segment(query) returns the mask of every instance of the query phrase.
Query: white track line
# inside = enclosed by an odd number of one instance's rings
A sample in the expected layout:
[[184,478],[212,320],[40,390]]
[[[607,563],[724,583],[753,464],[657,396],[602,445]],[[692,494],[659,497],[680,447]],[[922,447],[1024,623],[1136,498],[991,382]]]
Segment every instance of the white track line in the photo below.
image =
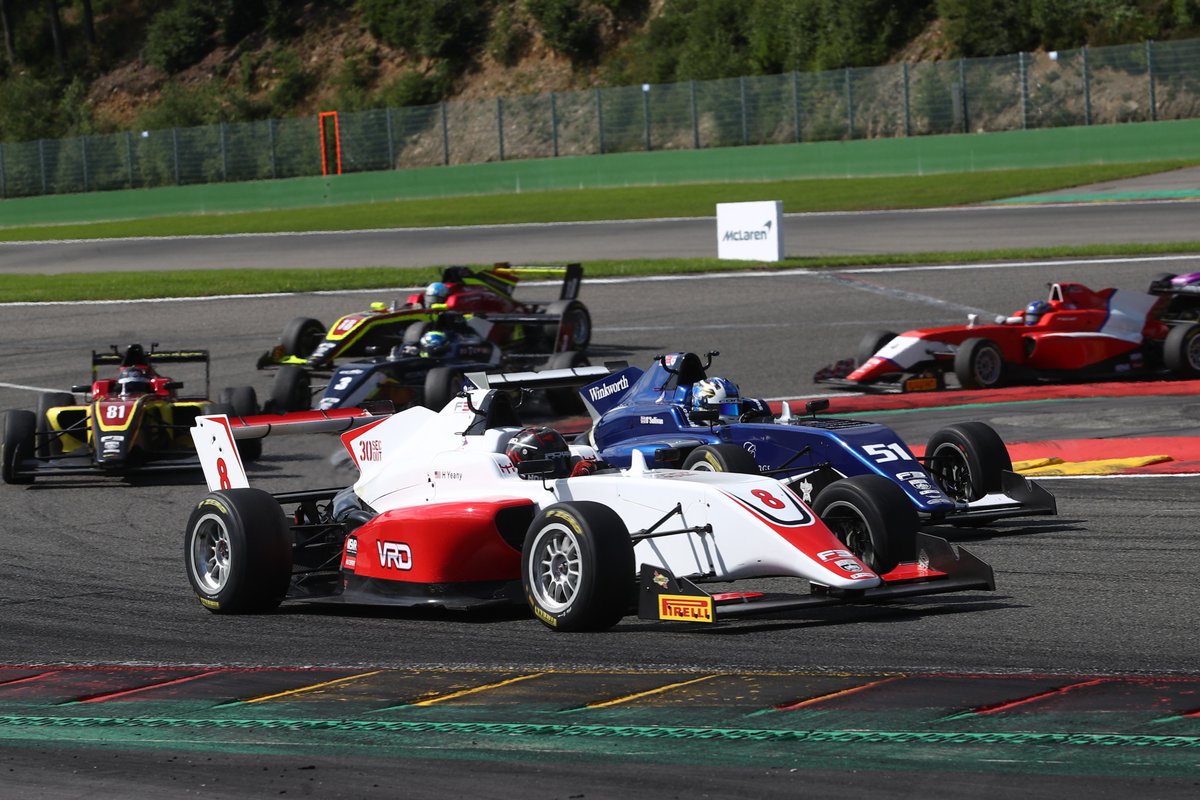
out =
[[[867,267],[840,269],[828,268],[817,269],[803,268],[780,270],[745,270],[741,271],[672,275],[589,278],[586,282],[590,285],[737,279],[761,279],[816,276],[827,279],[836,274],[862,274],[876,272],[892,272],[945,271],[979,269],[1004,269],[1028,267],[1094,265],[1109,264],[1148,264],[1192,260],[1197,260],[1198,255],[1168,255],[1164,256],[1121,257],[1086,259],[1050,259],[1042,261],[1010,262],[1003,263],[985,262],[938,265],[883,267]],[[387,288],[251,294],[235,294],[198,297],[173,297],[115,300],[55,301],[28,301],[0,303],[0,307],[31,307],[144,304],[166,302],[204,302],[241,299],[264,299],[312,295],[323,296],[362,294],[381,294],[417,291],[421,286]],[[558,281],[536,281],[525,284],[529,286],[559,286]],[[940,305],[945,305],[944,301],[935,301]]]

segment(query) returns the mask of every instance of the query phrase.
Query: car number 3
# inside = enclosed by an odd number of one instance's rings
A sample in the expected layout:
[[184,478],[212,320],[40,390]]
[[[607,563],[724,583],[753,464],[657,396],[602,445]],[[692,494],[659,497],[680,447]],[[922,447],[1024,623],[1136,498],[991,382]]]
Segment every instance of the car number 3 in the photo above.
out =
[[896,442],[888,444],[880,444],[866,445],[862,448],[866,453],[874,458],[877,463],[885,463],[900,460],[914,460],[912,456],[907,452],[901,444]]

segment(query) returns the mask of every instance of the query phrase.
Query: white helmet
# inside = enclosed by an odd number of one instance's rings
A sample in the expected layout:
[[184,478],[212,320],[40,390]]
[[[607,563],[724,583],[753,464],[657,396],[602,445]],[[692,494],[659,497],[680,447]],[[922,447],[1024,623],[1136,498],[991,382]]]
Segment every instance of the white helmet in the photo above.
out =
[[692,410],[718,410],[720,419],[725,422],[729,422],[737,420],[740,414],[740,395],[737,385],[730,380],[719,377],[712,377],[696,382],[693,387],[692,398]]

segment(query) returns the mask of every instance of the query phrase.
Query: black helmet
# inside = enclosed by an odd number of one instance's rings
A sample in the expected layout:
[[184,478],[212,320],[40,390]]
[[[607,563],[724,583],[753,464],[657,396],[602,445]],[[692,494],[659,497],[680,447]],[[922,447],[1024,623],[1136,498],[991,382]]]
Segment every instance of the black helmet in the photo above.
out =
[[[525,428],[518,432],[510,439],[505,452],[515,466],[522,462],[548,459],[553,467],[553,478],[567,477],[571,470],[571,454],[568,446],[562,435],[554,429],[545,426]],[[522,477],[541,477],[532,475]]]

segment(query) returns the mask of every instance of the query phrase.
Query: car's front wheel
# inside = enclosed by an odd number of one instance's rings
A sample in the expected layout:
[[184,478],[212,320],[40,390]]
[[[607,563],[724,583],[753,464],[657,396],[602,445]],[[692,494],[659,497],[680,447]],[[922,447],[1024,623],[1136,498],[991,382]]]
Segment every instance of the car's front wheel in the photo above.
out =
[[861,366],[887,344],[896,338],[897,334],[887,330],[873,330],[866,333],[861,339],[856,353],[858,366]]
[[285,356],[308,358],[325,337],[326,327],[319,321],[312,318],[297,317],[291,320],[285,328],[281,341]]
[[551,630],[567,632],[605,630],[617,624],[632,605],[635,587],[633,546],[626,526],[618,514],[606,505],[588,501],[555,503],[539,514],[527,531],[522,550],[522,587],[533,614]]
[[969,502],[977,500],[992,492],[1000,491],[1003,471],[1012,470],[1012,462],[1006,446],[994,429],[982,422],[973,421],[948,426],[935,432],[928,442],[925,451],[925,467],[942,492],[956,501]]
[[270,494],[258,489],[242,488],[209,493],[193,510],[188,520],[184,541],[184,556],[188,578],[201,604],[214,613],[250,613],[270,610],[278,606],[288,591],[292,569],[292,546],[290,529],[279,504]]
[[900,563],[914,558],[919,520],[915,507],[904,492],[890,479],[877,475],[860,475],[836,481],[822,490],[812,504],[813,511],[855,557],[881,576],[892,570]]
[[28,484],[33,482],[34,478],[32,474],[20,472],[21,462],[33,455],[35,447],[36,425],[35,414],[26,410],[11,410],[6,413],[3,430],[3,439],[0,445],[0,476],[6,484]]
[[271,399],[274,410],[281,412],[308,410],[311,406],[312,401],[311,378],[307,370],[297,365],[285,365],[279,369],[273,381]]

